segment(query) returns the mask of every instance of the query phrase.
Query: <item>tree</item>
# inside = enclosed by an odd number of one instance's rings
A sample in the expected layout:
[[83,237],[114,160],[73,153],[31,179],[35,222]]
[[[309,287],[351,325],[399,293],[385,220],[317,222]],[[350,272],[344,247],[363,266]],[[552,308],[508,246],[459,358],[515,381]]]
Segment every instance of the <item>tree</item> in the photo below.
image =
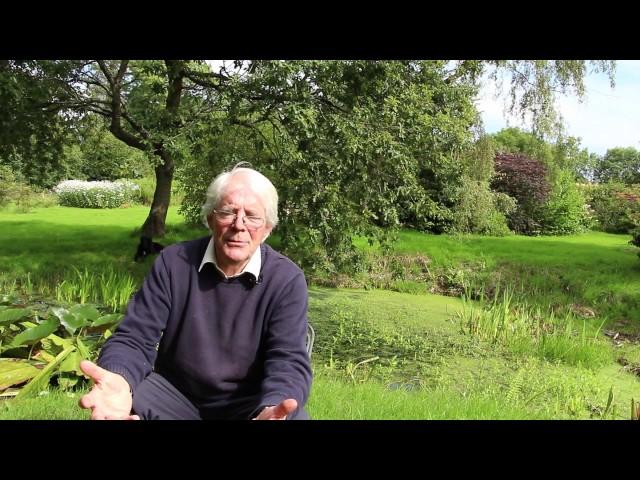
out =
[[570,136],[560,136],[555,142],[553,150],[553,162],[562,170],[570,172],[575,180],[582,181],[591,181],[594,176],[594,170],[600,159],[598,155],[589,151],[585,148],[580,148],[581,138]]
[[516,127],[509,127],[501,130],[491,136],[496,145],[496,150],[501,153],[505,153],[520,154],[543,161],[547,165],[553,162],[553,147],[541,138],[532,133],[528,132]]
[[[279,229],[286,251],[308,269],[339,270],[358,268],[357,256],[352,244],[353,235],[365,235],[371,240],[386,240],[390,231],[408,220],[426,229],[444,225],[449,206],[444,202],[452,196],[444,190],[447,184],[458,180],[460,168],[455,155],[473,142],[471,127],[478,119],[472,100],[476,89],[465,80],[447,82],[446,62],[338,62],[271,62],[257,65],[254,73],[257,82],[264,85],[283,85],[283,77],[287,76],[298,101],[281,104],[273,110],[279,115],[270,122],[251,125],[243,138],[236,129],[222,128],[225,133],[215,134],[230,144],[243,145],[251,132],[254,148],[243,146],[253,164],[268,172],[280,192],[282,219]],[[183,184],[199,184],[200,195],[191,195],[185,207],[194,215],[207,183],[201,176],[204,164],[189,167],[198,181],[183,179]],[[216,147],[217,155],[206,155],[219,160],[222,156]],[[231,137],[242,140],[230,142]]]
[[594,174],[595,178],[598,182],[603,183],[614,181],[620,182],[628,185],[640,183],[640,152],[632,147],[623,148],[617,147],[608,150],[595,168]]
[[531,132],[527,132],[515,127],[509,127],[501,130],[491,136],[496,145],[496,150],[503,153],[522,154],[541,161],[550,168],[571,172],[575,179],[586,180],[593,176],[593,170],[597,160],[597,155],[580,148],[581,139],[577,137],[558,135],[555,141],[551,142]]
[[488,78],[496,82],[500,89],[505,79],[509,79],[508,100],[505,107],[509,113],[518,115],[523,122],[529,117],[533,134],[541,138],[562,134],[563,129],[562,118],[556,108],[557,95],[574,95],[581,101],[586,93],[584,80],[588,74],[603,73],[608,75],[611,86],[615,87],[615,61],[607,60],[588,61],[580,60],[497,60],[495,61],[474,61],[480,65],[477,71],[488,74]]
[[[541,131],[552,114],[554,87],[581,93],[587,62],[486,61],[235,61],[214,72],[202,61],[176,60],[154,61],[86,61],[39,61],[19,68],[20,62],[8,62],[8,71],[18,71],[43,87],[45,95],[36,108],[72,120],[88,114],[98,114],[107,120],[110,132],[121,141],[148,154],[156,174],[156,192],[141,234],[148,237],[162,236],[175,169],[203,148],[203,141],[220,139],[233,130],[256,149],[269,152],[258,156],[278,183],[283,195],[283,236],[292,248],[304,253],[310,244],[324,253],[317,258],[333,259],[335,265],[349,265],[353,256],[352,234],[362,234],[372,239],[385,237],[384,229],[406,224],[437,232],[448,230],[454,222],[452,213],[465,171],[459,159],[473,144],[479,118],[472,99],[477,93],[479,76],[488,69],[506,69],[514,73],[512,90],[523,94],[516,108],[531,111]],[[591,62],[612,75],[612,62]]]
[[57,87],[55,83],[46,78],[45,73],[36,61],[14,61],[0,60],[0,136],[0,164],[10,167],[16,175],[30,183],[43,187],[50,187],[63,177],[65,169],[62,163],[62,151],[66,141],[66,130],[69,119],[46,107],[54,97]]
[[94,180],[115,180],[121,178],[138,178],[153,173],[146,152],[130,147],[113,136],[102,118],[96,115],[87,115],[69,127],[70,138],[64,149],[64,163],[68,170],[66,178],[72,178]]

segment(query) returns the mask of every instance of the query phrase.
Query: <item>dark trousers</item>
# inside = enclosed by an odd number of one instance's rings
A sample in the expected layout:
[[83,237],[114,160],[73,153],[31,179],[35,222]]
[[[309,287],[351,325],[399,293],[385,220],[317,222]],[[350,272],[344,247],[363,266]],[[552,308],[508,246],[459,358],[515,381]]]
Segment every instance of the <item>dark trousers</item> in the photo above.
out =
[[[199,420],[203,418],[198,408],[166,379],[153,371],[136,389],[133,396],[133,411],[144,420]],[[299,408],[286,419],[292,420],[309,420],[309,416],[303,408]]]

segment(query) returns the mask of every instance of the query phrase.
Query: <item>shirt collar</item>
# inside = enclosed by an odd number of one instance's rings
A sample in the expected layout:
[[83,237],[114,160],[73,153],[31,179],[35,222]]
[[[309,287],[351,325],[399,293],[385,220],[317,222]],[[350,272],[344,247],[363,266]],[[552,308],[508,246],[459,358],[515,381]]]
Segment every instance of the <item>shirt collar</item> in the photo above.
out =
[[219,267],[216,261],[213,238],[210,238],[208,245],[198,270],[199,273],[206,263],[213,263],[217,270],[227,279],[237,277],[245,273],[249,273],[253,275],[257,280],[261,269],[261,247],[259,246],[252,255],[249,261],[243,270],[239,274],[231,276],[227,276]]

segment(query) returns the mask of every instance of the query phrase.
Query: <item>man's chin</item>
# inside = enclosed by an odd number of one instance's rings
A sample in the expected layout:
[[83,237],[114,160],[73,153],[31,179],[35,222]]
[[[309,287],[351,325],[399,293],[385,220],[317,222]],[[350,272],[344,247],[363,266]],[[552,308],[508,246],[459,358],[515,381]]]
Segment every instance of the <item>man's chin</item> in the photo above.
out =
[[242,261],[246,259],[249,255],[248,249],[246,244],[241,246],[240,245],[236,246],[228,245],[228,243],[223,251],[226,256],[233,261]]

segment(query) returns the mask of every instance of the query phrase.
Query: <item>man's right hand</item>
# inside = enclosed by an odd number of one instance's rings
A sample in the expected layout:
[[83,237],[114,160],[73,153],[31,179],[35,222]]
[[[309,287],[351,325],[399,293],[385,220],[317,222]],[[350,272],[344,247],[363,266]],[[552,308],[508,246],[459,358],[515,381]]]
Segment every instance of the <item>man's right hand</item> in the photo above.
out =
[[90,392],[82,397],[79,402],[80,407],[92,410],[91,420],[139,420],[139,415],[131,415],[132,403],[132,396],[130,390],[130,386],[123,376],[108,371],[87,360],[83,360],[80,364],[81,370],[94,381],[95,384]]

